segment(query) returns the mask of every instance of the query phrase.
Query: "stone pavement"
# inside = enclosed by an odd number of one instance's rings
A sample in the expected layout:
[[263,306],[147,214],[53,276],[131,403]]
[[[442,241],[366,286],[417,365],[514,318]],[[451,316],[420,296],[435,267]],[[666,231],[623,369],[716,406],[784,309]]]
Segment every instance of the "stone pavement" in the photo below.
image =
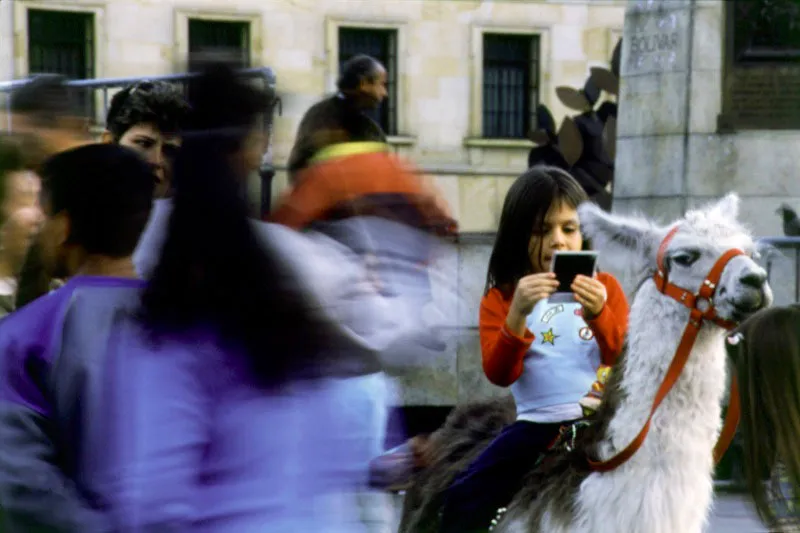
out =
[[[740,495],[721,492],[717,494],[709,526],[704,533],[768,533],[768,529],[761,524],[748,500]],[[371,497],[375,499],[370,503],[384,509],[383,513],[376,513],[376,515],[383,515],[383,520],[379,519],[372,522],[370,533],[393,533],[397,531],[397,524],[391,525],[389,516],[393,513],[386,507],[389,499],[393,499],[395,508],[395,521],[403,499],[396,496],[394,498],[372,493]]]
[[767,533],[768,529],[761,524],[748,499],[741,495],[725,493],[717,493],[709,526],[705,533]]

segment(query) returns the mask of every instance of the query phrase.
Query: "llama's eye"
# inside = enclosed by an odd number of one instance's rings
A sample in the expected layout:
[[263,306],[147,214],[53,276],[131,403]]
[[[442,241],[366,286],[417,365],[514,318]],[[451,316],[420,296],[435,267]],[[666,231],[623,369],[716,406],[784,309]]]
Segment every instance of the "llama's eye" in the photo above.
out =
[[694,251],[683,251],[672,255],[672,261],[677,265],[685,267],[689,267],[699,259],[701,253]]

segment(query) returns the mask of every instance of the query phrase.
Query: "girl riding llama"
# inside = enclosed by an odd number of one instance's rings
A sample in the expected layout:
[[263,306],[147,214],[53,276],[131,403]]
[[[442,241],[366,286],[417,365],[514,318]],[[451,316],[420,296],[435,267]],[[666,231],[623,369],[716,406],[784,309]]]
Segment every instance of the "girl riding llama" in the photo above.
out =
[[558,288],[558,281],[548,267],[556,251],[578,251],[584,248],[577,207],[588,198],[578,182],[564,171],[553,167],[539,166],[530,169],[515,181],[506,197],[488,270],[486,291],[480,305],[479,327],[484,373],[493,384],[511,388],[517,407],[516,421],[504,429],[464,472],[458,475],[445,493],[441,519],[441,532],[452,533],[487,529],[499,508],[509,503],[540,456],[556,438],[563,424],[583,417],[581,404],[595,402],[599,386],[594,380],[602,381],[605,365],[612,365],[621,351],[627,326],[628,304],[619,282],[608,273],[576,277],[571,287],[575,297],[575,303],[549,303],[548,298]]
[[[748,488],[760,517],[774,531],[784,533],[800,531],[800,514],[798,494],[800,490],[800,456],[797,445],[800,429],[800,303],[787,306],[771,308],[760,312],[744,322],[728,340],[728,352],[735,364],[740,385],[740,402],[742,413],[740,425],[744,444],[744,467]],[[771,480],[767,483],[763,482],[768,474]]]

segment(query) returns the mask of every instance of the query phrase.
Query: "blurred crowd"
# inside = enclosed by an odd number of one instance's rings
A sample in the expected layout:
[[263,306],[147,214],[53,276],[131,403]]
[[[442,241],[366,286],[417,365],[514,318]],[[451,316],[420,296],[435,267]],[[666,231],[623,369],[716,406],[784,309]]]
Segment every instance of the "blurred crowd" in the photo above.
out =
[[0,507],[3,531],[277,531],[370,531],[369,506],[359,501],[368,489],[368,463],[383,452],[389,409],[397,394],[389,373],[403,367],[415,345],[441,351],[445,345],[428,317],[442,314],[432,299],[431,278],[454,279],[436,263],[448,250],[457,226],[440,194],[410,164],[392,155],[370,113],[385,96],[386,70],[372,58],[358,55],[344,66],[337,93],[311,109],[301,125],[291,159],[292,186],[265,221],[251,218],[247,206],[247,177],[257,170],[266,151],[276,95],[249,82],[222,60],[197,61],[201,72],[183,87],[160,81],[140,81],[113,95],[100,138],[93,137],[65,78],[46,75],[27,80],[12,91],[1,122],[7,130],[0,140],[0,342]]

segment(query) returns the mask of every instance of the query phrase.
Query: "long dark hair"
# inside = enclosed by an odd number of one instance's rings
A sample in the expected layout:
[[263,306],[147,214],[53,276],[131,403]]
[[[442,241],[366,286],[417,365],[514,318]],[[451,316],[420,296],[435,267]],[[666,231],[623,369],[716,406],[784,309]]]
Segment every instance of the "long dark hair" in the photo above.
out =
[[[744,469],[748,488],[760,517],[769,525],[775,521],[774,498],[782,492],[777,485],[776,468],[779,464],[788,476],[794,494],[784,494],[784,497],[795,497],[800,489],[800,450],[797,445],[800,438],[800,304],[795,304],[783,307],[776,307],[761,311],[743,323],[734,336],[739,343],[727,347],[735,365],[740,387],[741,415],[740,429],[744,446]],[[770,476],[772,483],[765,483],[766,476]]]
[[577,208],[581,203],[588,200],[586,193],[577,181],[566,172],[555,167],[539,166],[530,169],[516,179],[506,195],[488,268],[485,291],[497,287],[507,295],[513,291],[520,278],[532,273],[532,266],[528,251],[528,246],[532,233],[542,230],[547,212],[559,202],[564,202],[571,207]]
[[166,238],[159,263],[143,296],[143,316],[156,334],[191,331],[197,327],[213,327],[226,342],[245,351],[261,384],[269,386],[279,385],[295,370],[314,364],[313,359],[326,345],[326,328],[305,297],[299,285],[281,259],[259,236],[248,215],[246,201],[241,192],[245,176],[232,161],[263,114],[271,112],[269,105],[275,99],[241,80],[227,64],[216,62],[202,66],[202,74],[190,83],[191,124],[175,163],[175,195]]

